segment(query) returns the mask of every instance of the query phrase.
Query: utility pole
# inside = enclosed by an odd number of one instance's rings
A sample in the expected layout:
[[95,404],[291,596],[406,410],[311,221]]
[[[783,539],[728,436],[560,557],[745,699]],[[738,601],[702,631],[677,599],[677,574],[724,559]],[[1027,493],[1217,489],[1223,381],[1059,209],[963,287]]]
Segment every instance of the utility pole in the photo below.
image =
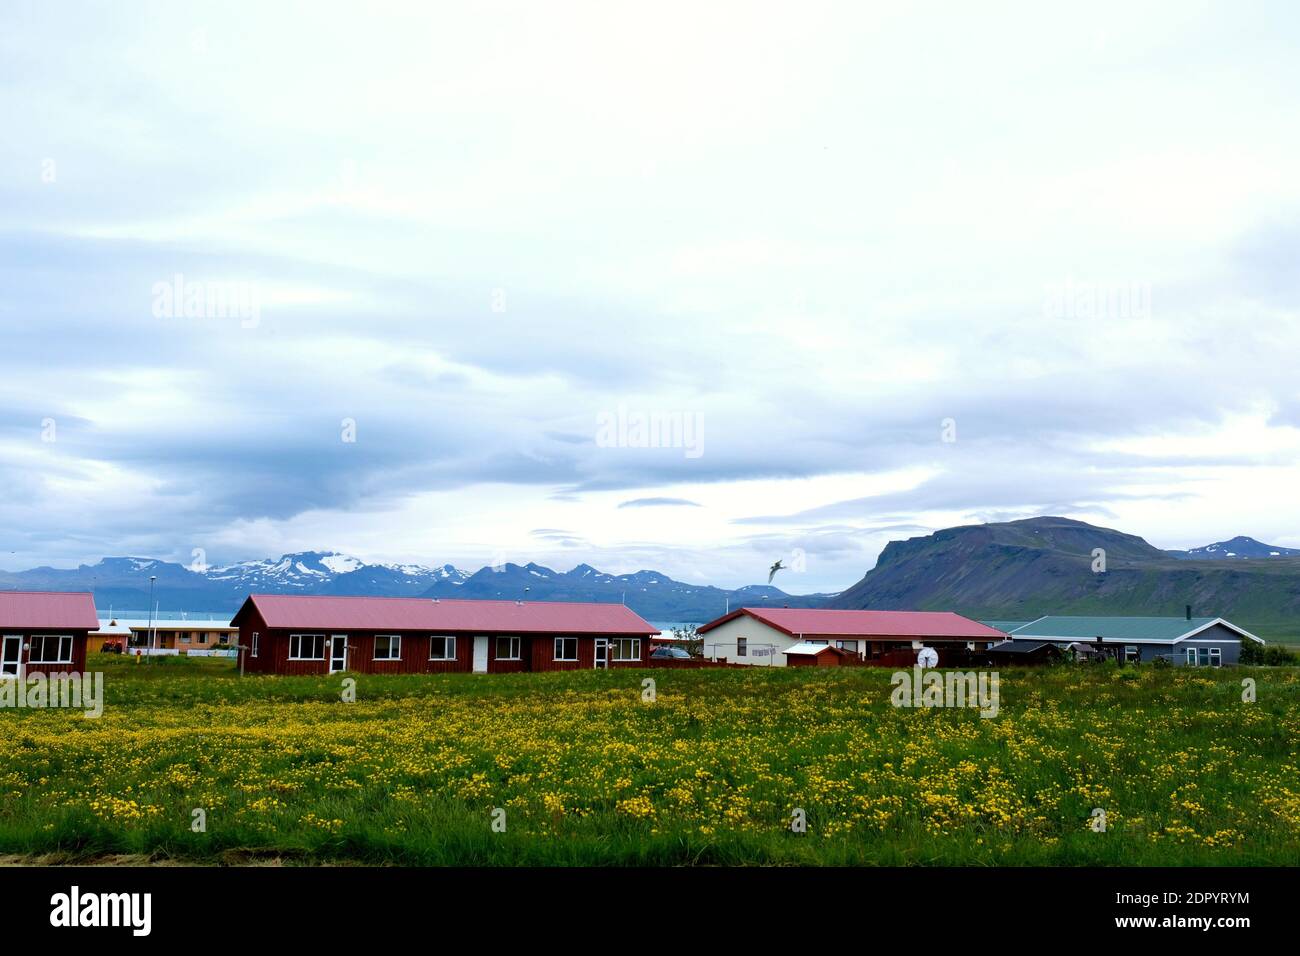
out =
[[151,651],[151,657],[154,646],[155,633],[154,620],[154,587],[156,579],[156,575],[150,575],[149,621],[149,647]]

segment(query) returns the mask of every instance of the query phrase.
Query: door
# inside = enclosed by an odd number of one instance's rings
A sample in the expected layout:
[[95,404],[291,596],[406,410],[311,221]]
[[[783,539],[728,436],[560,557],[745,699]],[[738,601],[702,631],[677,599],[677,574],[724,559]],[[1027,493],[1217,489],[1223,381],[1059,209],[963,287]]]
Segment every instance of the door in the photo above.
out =
[[594,668],[607,668],[608,662],[608,640],[604,638],[596,638],[594,642]]
[[337,634],[332,636],[329,663],[329,673],[334,673],[346,670],[347,666],[347,653],[348,647],[346,635]]
[[488,670],[488,660],[489,638],[486,636],[476,636],[473,640],[473,653],[472,668],[474,673],[486,673]]
[[21,635],[4,635],[3,640],[3,646],[0,650],[0,676],[20,676],[21,654],[22,643],[23,639]]

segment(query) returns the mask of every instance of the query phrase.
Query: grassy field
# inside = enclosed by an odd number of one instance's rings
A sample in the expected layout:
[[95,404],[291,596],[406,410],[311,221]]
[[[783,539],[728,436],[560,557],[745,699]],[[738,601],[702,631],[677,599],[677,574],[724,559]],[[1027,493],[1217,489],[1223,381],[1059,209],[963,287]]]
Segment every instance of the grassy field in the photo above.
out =
[[[44,862],[85,861],[121,854],[151,861],[426,864],[1296,864],[1300,856],[1300,669],[1213,670],[1094,667],[1002,670],[999,716],[987,720],[966,709],[903,709],[890,706],[890,672],[876,669],[664,670],[473,676],[358,677],[356,702],[340,700],[340,678],[237,677],[229,662],[174,659],[140,666],[110,657],[105,661],[107,705],[100,720],[61,710],[0,710],[0,855]],[[1258,702],[1241,702],[1241,679],[1258,682]],[[793,833],[789,825],[794,808],[806,811],[807,833]],[[1088,826],[1094,807],[1108,815],[1105,833]],[[657,700],[643,703],[641,680],[657,681]],[[494,808],[504,809],[505,833],[492,830]],[[206,812],[206,831],[191,830],[196,808]]]

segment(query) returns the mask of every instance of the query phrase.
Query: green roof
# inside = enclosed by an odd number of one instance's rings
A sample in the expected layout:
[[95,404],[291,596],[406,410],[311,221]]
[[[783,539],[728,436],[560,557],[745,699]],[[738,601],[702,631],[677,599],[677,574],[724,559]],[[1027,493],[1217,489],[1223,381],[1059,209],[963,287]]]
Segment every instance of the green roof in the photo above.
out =
[[1008,633],[1012,631],[1031,622],[1023,620],[1014,621],[998,620],[979,621],[986,626]]
[[1089,617],[1047,616],[1031,622],[1015,630],[1012,636],[1018,639],[1030,637],[1077,639],[1087,641],[1101,637],[1105,640],[1118,641],[1173,641],[1192,631],[1212,623],[1218,618],[1156,617]]

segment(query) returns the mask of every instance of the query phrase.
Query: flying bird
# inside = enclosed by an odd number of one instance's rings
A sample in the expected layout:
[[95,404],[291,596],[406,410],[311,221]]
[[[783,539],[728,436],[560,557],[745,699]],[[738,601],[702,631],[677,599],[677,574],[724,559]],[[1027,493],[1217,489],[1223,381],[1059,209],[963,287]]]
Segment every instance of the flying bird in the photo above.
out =
[[780,558],[770,567],[769,574],[768,583],[771,584],[777,571],[786,569]]

